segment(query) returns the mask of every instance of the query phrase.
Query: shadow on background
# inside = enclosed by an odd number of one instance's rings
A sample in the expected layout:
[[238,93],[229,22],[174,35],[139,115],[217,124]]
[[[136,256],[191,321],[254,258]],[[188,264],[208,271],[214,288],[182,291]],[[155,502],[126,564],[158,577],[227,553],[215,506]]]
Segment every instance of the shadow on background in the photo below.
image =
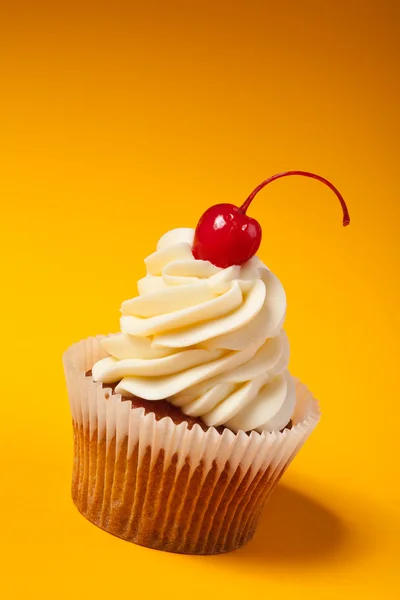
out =
[[346,547],[346,555],[354,547],[355,535],[340,519],[337,515],[317,501],[294,489],[280,484],[272,495],[265,509],[254,538],[247,546],[240,550],[231,554],[241,561],[248,559],[254,562],[283,562],[302,563],[322,560],[330,555],[338,553],[340,549]]

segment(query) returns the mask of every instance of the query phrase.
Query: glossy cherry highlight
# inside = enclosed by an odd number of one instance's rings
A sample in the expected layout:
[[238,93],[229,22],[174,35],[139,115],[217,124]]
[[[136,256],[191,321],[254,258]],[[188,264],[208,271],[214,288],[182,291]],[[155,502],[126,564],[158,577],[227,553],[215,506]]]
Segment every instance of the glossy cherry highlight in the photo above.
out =
[[196,228],[193,247],[193,254],[196,259],[207,260],[219,267],[224,268],[234,265],[241,265],[254,256],[260,246],[262,235],[262,230],[259,222],[248,216],[246,212],[255,196],[263,187],[276,180],[287,176],[298,175],[315,179],[327,185],[336,195],[341,205],[343,213],[343,226],[347,226],[350,222],[349,212],[342,196],[335,186],[326,179],[318,175],[303,171],[288,171],[271,176],[256,187],[240,208],[232,204],[220,204],[212,206],[202,215]]

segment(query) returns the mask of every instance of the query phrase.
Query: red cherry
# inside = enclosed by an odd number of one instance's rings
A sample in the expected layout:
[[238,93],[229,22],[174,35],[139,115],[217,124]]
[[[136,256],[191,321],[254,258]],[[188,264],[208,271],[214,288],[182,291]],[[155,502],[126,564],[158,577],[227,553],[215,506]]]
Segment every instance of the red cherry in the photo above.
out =
[[196,229],[193,247],[193,254],[196,259],[208,260],[218,267],[226,268],[232,265],[239,265],[244,263],[256,253],[260,245],[262,234],[261,226],[256,220],[246,215],[244,211],[232,204],[219,204],[211,207],[204,213],[199,222]]
[[201,217],[196,228],[193,246],[193,254],[196,259],[211,261],[215,266],[224,268],[234,265],[241,265],[254,256],[260,246],[262,235],[261,225],[254,219],[246,215],[247,210],[257,193],[264,187],[273,181],[286,176],[297,175],[313,178],[327,185],[337,196],[341,204],[343,212],[343,226],[347,226],[351,222],[346,204],[342,196],[335,186],[326,179],[318,175],[302,171],[288,171],[271,176],[256,187],[240,208],[231,204],[220,204],[210,207]]

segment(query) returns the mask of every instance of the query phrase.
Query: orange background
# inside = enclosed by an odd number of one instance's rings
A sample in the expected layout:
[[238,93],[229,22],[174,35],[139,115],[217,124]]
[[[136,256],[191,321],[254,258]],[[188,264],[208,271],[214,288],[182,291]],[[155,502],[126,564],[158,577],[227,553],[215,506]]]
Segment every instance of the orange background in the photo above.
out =
[[[183,599],[263,597],[338,598],[398,598],[400,513],[397,424],[400,417],[397,382],[399,321],[398,244],[399,221],[398,2],[353,0],[285,2],[228,1],[176,2],[36,2],[1,3],[0,187],[1,209],[1,339],[2,391],[0,429],[0,569],[3,598],[83,598],[134,597]],[[329,190],[314,181],[297,178],[278,181],[260,193],[249,212],[263,224],[264,236],[260,256],[284,283],[288,297],[287,329],[292,345],[291,371],[305,381],[322,402],[323,420],[273,496],[254,542],[232,555],[199,558],[163,554],[127,544],[95,528],[80,516],[70,501],[71,427],[61,362],[61,352],[73,342],[90,335],[118,330],[119,302],[135,294],[135,282],[144,272],[142,259],[154,249],[158,237],[171,227],[194,226],[204,209],[216,202],[240,203],[263,178],[285,169],[308,169],[332,179],[348,201],[353,224],[343,230],[339,204]]]

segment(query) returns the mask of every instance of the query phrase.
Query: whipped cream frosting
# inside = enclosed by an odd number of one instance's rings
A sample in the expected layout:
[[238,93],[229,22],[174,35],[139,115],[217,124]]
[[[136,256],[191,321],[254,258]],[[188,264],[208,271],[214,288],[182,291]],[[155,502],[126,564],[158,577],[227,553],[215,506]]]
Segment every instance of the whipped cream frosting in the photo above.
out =
[[118,383],[115,392],[154,401],[165,399],[177,406],[187,415],[200,418],[209,426],[225,426],[234,431],[275,431],[285,427],[293,414],[295,403],[295,383],[288,371],[289,349],[288,340],[282,328],[286,310],[286,296],[280,281],[256,256],[243,265],[221,269],[209,262],[195,259],[192,253],[194,230],[182,228],[169,231],[159,240],[156,251],[145,259],[147,275],[138,282],[138,296],[122,303],[121,332],[103,339],[101,344],[109,356],[95,363],[92,370],[94,380],[106,383]]

